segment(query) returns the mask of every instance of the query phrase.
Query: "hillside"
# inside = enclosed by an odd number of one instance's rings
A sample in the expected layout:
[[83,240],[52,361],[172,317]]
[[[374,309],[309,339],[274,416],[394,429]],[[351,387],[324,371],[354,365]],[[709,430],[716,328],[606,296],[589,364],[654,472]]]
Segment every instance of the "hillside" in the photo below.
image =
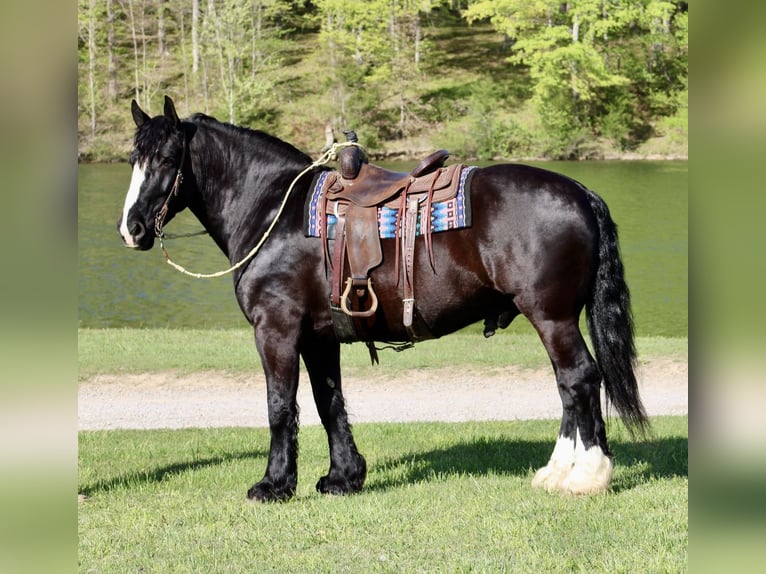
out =
[[[79,9],[78,157],[83,161],[125,160],[134,128],[128,108],[133,97],[148,111],[159,114],[163,95],[172,96],[181,114],[199,112],[272,133],[314,154],[323,147],[328,126],[343,140],[342,129],[353,128],[374,158],[410,158],[443,147],[462,159],[519,159],[686,158],[688,145],[687,4],[637,0],[635,4],[671,6],[660,36],[650,20],[639,18],[623,29],[599,16],[591,22],[564,13],[543,29],[530,24],[510,40],[498,17],[475,12],[487,2],[425,2],[427,10],[408,8],[408,2],[369,2],[366,11],[354,11],[355,2],[232,1],[201,3],[196,33],[188,1],[138,2],[136,10],[127,14],[122,3],[98,0]],[[523,43],[536,41],[553,32],[579,35],[573,40],[566,38],[540,52],[550,59],[541,63]],[[586,31],[611,26],[602,40]],[[401,12],[384,12],[401,3]],[[197,54],[195,72],[191,53]]]

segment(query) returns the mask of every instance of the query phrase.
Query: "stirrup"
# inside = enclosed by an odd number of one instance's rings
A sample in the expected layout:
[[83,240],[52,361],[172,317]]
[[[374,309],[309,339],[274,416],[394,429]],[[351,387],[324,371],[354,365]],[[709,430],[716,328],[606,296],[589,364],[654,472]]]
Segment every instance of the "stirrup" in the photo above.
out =
[[362,318],[371,317],[377,311],[378,303],[378,299],[372,287],[372,283],[371,278],[368,278],[366,287],[370,295],[371,299],[370,309],[363,311],[354,311],[349,309],[347,305],[347,300],[351,290],[353,281],[352,277],[348,277],[347,280],[345,290],[341,296],[341,300],[340,302],[342,311],[351,317],[358,317]]

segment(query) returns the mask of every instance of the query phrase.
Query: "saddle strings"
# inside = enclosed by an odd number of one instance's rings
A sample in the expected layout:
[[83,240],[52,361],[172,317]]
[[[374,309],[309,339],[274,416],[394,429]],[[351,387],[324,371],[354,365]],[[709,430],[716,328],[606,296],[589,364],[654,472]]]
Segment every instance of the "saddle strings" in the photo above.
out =
[[[160,246],[166,262],[179,272],[194,278],[214,278],[226,275],[241,267],[255,256],[267,239],[279,220],[286,206],[289,197],[295,185],[306,173],[319,166],[337,159],[337,150],[351,146],[363,147],[356,142],[347,141],[335,143],[316,160],[296,176],[286,191],[276,215],[257,244],[239,262],[224,270],[212,273],[201,273],[191,272],[171,259],[164,245],[163,236],[159,236]],[[206,232],[188,235],[199,235]]]

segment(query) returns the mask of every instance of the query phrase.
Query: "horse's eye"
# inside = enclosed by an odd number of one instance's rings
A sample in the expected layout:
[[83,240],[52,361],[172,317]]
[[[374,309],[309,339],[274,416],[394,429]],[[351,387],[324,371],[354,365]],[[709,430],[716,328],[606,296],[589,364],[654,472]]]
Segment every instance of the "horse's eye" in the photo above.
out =
[[174,167],[174,162],[173,158],[167,157],[165,157],[161,159],[161,165],[165,167]]

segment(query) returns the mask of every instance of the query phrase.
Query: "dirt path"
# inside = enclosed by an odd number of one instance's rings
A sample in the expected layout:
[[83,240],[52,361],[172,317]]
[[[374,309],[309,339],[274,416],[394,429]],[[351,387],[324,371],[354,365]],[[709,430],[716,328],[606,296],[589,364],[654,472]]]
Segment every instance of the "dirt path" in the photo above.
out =
[[[381,374],[369,379],[344,378],[344,390],[351,423],[371,422],[505,420],[561,417],[561,406],[550,369],[536,371],[511,369],[502,375],[488,375],[475,372],[455,373],[453,369],[406,372],[393,378],[381,369]],[[267,423],[265,382],[262,375],[232,375],[206,372],[184,376],[168,373],[156,373],[140,375],[100,375],[79,384],[79,429],[218,427],[227,426],[265,427]],[[650,415],[688,413],[688,362],[660,359],[641,364],[638,374],[643,401]],[[298,394],[302,426],[319,424],[307,378],[303,372]]]

